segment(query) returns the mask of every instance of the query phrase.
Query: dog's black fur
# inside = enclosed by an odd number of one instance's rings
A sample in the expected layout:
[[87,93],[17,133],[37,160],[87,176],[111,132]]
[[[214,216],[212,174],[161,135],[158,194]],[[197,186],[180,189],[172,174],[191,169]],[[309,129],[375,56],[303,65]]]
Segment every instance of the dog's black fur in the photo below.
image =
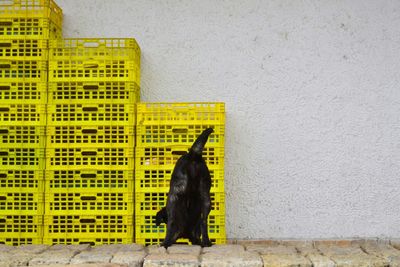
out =
[[189,151],[178,159],[172,174],[166,207],[162,208],[156,215],[156,222],[157,226],[163,222],[167,224],[167,233],[162,245],[166,248],[172,245],[179,238],[188,238],[191,243],[195,245],[200,245],[204,247],[213,245],[209,239],[207,221],[211,206],[210,187],[211,189],[211,177],[205,161],[202,156],[202,152],[210,134],[214,131],[212,128],[208,128],[196,139]]

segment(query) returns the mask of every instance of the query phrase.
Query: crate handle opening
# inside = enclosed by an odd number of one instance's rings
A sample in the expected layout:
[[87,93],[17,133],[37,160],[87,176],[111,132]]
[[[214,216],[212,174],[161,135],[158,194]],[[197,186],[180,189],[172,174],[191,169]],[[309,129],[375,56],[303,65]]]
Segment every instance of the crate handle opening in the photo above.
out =
[[97,129],[83,129],[82,132],[84,134],[97,134]]
[[0,196],[0,200],[6,200],[8,198],[5,196]]
[[187,153],[187,151],[185,151],[179,150],[181,151],[177,150],[179,151],[172,151],[172,155],[183,155]]
[[12,44],[8,42],[6,43],[0,43],[0,47],[4,47],[5,48],[13,46],[12,45]]
[[100,46],[101,45],[97,42],[85,42],[83,45],[84,47],[93,48],[91,47],[96,48]]
[[6,151],[0,151],[0,156],[8,156],[8,152]]
[[179,134],[184,134],[188,132],[188,129],[180,128],[175,128],[171,130],[173,131],[171,132]]
[[94,219],[80,219],[80,223],[94,223],[97,221]]
[[10,110],[10,108],[6,107],[0,107],[0,112],[9,112]]
[[89,244],[91,246],[95,246],[95,242],[81,241],[83,242],[79,242],[79,244]]
[[12,21],[2,21],[1,23],[0,21],[0,26],[11,26],[13,24]]
[[0,86],[0,90],[5,91],[5,90],[9,90],[12,88],[9,86]]
[[6,134],[6,136],[9,132],[8,129],[0,129],[0,134]]
[[0,69],[7,69],[11,68],[11,64],[9,63],[0,63]]
[[83,107],[82,110],[86,112],[97,112],[98,110],[98,108],[96,107]]
[[99,86],[97,85],[84,85],[83,88],[85,90],[98,90],[99,88]]
[[82,173],[81,176],[81,178],[87,179],[90,178],[96,178],[97,177],[96,174],[92,174],[88,173],[86,174]]
[[97,154],[97,152],[95,151],[82,151],[82,156],[96,156]]
[[97,199],[96,196],[81,196],[81,200],[84,201],[95,201]]
[[7,178],[7,174],[5,173],[0,173],[0,178],[2,179]]
[[99,66],[100,65],[96,62],[86,62],[88,63],[84,63],[83,66],[85,68],[98,68]]

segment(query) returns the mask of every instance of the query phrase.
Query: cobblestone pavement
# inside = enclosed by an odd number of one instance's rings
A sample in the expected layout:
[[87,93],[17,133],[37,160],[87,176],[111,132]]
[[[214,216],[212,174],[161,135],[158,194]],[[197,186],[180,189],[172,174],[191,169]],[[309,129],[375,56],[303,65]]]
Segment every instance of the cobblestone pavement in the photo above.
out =
[[0,267],[29,266],[41,266],[100,267],[173,266],[220,267],[218,266],[235,267],[247,266],[254,267],[268,266],[277,267],[293,266],[304,267],[342,267],[355,266],[359,267],[400,266],[400,240],[343,240],[340,241],[236,241],[235,244],[217,245],[207,248],[202,248],[198,246],[182,245],[175,245],[166,250],[162,247],[156,246],[144,247],[138,244],[120,245],[107,245],[92,247],[88,245],[56,245],[52,246],[40,245],[27,245],[16,247],[0,245]]

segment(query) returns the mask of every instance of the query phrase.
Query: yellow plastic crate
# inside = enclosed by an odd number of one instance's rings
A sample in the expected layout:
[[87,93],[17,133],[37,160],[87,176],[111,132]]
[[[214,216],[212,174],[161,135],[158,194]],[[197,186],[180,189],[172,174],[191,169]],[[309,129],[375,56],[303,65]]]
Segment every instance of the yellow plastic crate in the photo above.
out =
[[133,239],[133,216],[115,215],[44,215],[44,232],[43,243],[48,245],[59,244],[76,244],[89,243],[93,245],[110,244],[123,244],[132,243]]
[[108,170],[71,170],[67,169],[65,170],[45,171],[46,187],[46,192],[62,192],[69,189],[77,189],[84,190],[87,192],[99,192],[102,190],[114,190],[120,192],[133,192],[134,171],[130,170],[114,170],[116,169]]
[[64,235],[57,235],[63,237],[57,238],[52,238],[53,235],[46,235],[46,238],[43,238],[43,244],[50,245],[55,245],[60,244],[65,245],[69,245],[88,244],[92,246],[102,245],[119,244],[129,244],[133,243],[133,238],[126,234],[120,235],[123,237],[114,237],[117,236],[113,234],[107,235],[100,235],[106,237],[92,238],[76,238],[74,234],[68,234]]
[[[139,193],[152,192],[168,192],[169,190],[170,181],[173,170],[173,168],[166,168],[161,167],[156,169],[135,169],[135,192]],[[219,168],[209,168],[211,176],[212,184],[211,188],[211,192],[224,192],[224,170]]]
[[0,80],[3,82],[47,82],[47,61],[29,60],[20,60],[16,59],[12,60],[6,60],[0,59]]
[[95,104],[56,104],[48,105],[47,126],[59,126],[74,125],[79,126],[86,125],[84,126],[95,125],[97,126],[102,125],[119,125],[130,126],[135,125],[135,108],[133,104],[116,104],[99,103]]
[[135,143],[134,126],[109,126],[51,126],[47,127],[47,148],[56,148],[68,146],[69,147],[78,147],[82,148],[87,147],[134,147]]
[[0,82],[0,99],[2,103],[13,104],[11,103],[22,104],[47,104],[47,86],[45,82],[8,82],[6,83]]
[[108,170],[112,169],[125,170],[133,170],[134,168],[133,148],[70,148],[67,147],[63,148],[52,148],[46,149],[46,170],[59,170],[64,168],[71,170],[93,169],[94,170]]
[[161,121],[159,125],[137,125],[137,146],[142,147],[166,145],[168,144],[185,145],[191,146],[199,135],[206,129],[210,127],[214,129],[214,132],[210,135],[206,144],[207,147],[216,146],[220,147],[224,146],[224,125],[204,125],[200,124],[192,125],[163,124]]
[[0,125],[25,126],[46,126],[46,105],[26,104],[6,104],[0,103]]
[[52,0],[2,0],[0,3],[0,18],[43,18],[50,19],[58,28],[62,28],[62,9]]
[[135,40],[136,39],[101,39],[88,38],[84,39],[70,39],[54,40],[50,41],[49,68],[49,82],[74,82],[78,81],[87,82],[110,81],[133,82],[140,85],[140,49]]
[[50,60],[83,60],[87,59],[98,60],[113,60],[115,59],[120,60],[133,61],[138,68],[140,68],[140,48],[135,39],[131,38],[63,38],[65,39],[51,40],[50,43]]
[[48,60],[48,41],[43,39],[0,39],[0,58],[5,59],[14,59],[18,58],[20,60]]
[[111,103],[132,104],[140,101],[140,87],[134,82],[118,82],[103,81],[99,82],[56,82],[49,83],[48,89],[49,93],[48,104],[68,104],[85,102],[86,103],[90,102],[97,103],[101,102],[104,103]]
[[[121,179],[117,181],[111,181],[112,186],[110,186],[110,180],[97,179],[97,180],[91,182],[96,182],[95,184],[91,183],[88,183],[87,179],[82,179],[77,180],[45,180],[45,192],[53,194],[74,193],[79,192],[79,194],[83,192],[87,194],[106,193],[113,193],[111,194],[120,193],[132,193],[134,188],[134,179]],[[123,172],[134,172],[132,171],[120,171]],[[98,198],[93,197],[93,201]],[[53,173],[56,171],[47,171]],[[82,188],[82,185],[87,186]]]
[[43,228],[43,216],[39,215],[0,215],[0,243],[3,244],[15,246],[21,245],[32,244],[42,244]]
[[137,126],[158,125],[221,125],[225,125],[225,104],[217,102],[193,102],[189,103],[137,103]]
[[0,193],[0,216],[3,215],[43,215],[44,209],[44,205],[43,192],[32,192],[28,189],[21,189],[17,190],[14,188],[8,188],[6,191],[4,187]]
[[48,39],[61,38],[62,34],[61,27],[59,27],[48,19],[38,18],[20,17],[16,17],[4,18],[0,17],[0,39]]
[[44,193],[44,171],[22,170],[0,170],[0,191],[4,193],[5,192],[19,192],[21,189],[23,192]]
[[45,126],[0,126],[0,148],[44,148],[46,140],[45,131]]
[[[147,245],[153,245],[160,244],[164,239],[166,235],[166,224],[161,224],[158,228],[155,224],[155,220],[153,215],[140,214],[135,216],[135,242],[140,244]],[[225,216],[216,212],[211,211],[208,218],[208,231],[209,237],[213,244],[225,244],[226,242],[225,220]],[[189,244],[190,242],[186,239],[178,239],[177,243]]]
[[67,215],[74,214],[97,215],[133,215],[133,185],[129,193],[116,192],[117,190],[104,189],[100,190],[74,189],[64,189],[63,192],[58,191],[54,192],[46,192],[45,197],[45,215]]
[[45,166],[45,152],[43,148],[0,148],[0,171],[9,170],[44,170]]
[[[186,153],[191,146],[189,145],[165,145],[167,146],[151,147],[136,147],[135,152],[135,161],[136,169],[157,169],[161,167],[166,167],[168,166],[173,168],[178,159],[185,153]],[[218,167],[222,169],[224,168],[224,147],[207,147],[207,144],[203,151],[203,157],[206,162],[208,167]]]
[[92,82],[96,82],[100,80],[106,81],[135,82],[140,85],[139,69],[134,61],[112,60],[95,60],[89,59],[84,61],[80,60],[71,60],[57,61],[49,60],[49,82],[71,82],[75,81]]

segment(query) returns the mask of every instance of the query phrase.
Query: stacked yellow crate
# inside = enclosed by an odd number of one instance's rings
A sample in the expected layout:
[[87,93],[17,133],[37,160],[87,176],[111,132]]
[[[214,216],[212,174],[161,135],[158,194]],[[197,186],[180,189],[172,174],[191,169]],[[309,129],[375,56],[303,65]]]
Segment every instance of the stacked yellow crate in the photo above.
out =
[[62,11],[52,0],[8,0],[0,2],[0,242],[11,245],[30,244],[37,244],[42,243],[44,202],[43,198],[45,159],[45,143],[46,105],[48,42],[49,38],[61,37]]
[[140,49],[134,39],[65,39],[51,42],[49,60],[49,86],[48,97],[45,199],[44,244],[70,244],[85,243],[98,244],[129,243],[133,241],[133,208],[135,125],[135,103],[139,101]]
[[[136,242],[142,244],[159,244],[165,237],[165,225],[156,228],[155,221],[155,215],[165,205],[171,176],[174,166],[178,158],[189,149],[200,133],[208,127],[212,127],[215,131],[210,136],[203,152],[203,156],[211,173],[212,181],[211,195],[212,199],[212,208],[208,222],[210,238],[214,244],[222,244],[226,242],[225,225],[224,169],[224,144],[225,110],[223,103],[138,103],[137,108],[137,119],[135,175],[135,230]],[[188,240],[179,240],[183,242]]]

